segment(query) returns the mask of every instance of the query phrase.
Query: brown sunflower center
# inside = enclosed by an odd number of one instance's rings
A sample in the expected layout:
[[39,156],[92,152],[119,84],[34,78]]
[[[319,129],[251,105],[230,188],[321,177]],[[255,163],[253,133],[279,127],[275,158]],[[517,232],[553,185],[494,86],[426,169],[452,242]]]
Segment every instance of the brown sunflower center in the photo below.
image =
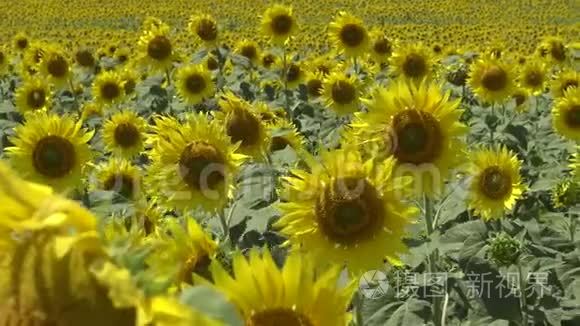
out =
[[68,140],[59,136],[51,135],[43,138],[37,143],[32,153],[33,165],[36,171],[45,176],[51,178],[58,178],[63,177],[69,173],[74,167],[76,158],[74,145]]
[[580,128],[580,105],[574,105],[568,109],[565,116],[566,124],[570,127],[575,129]]
[[206,63],[207,63],[207,68],[212,71],[216,70],[219,68],[219,64],[217,60],[213,57],[209,57]]
[[269,68],[275,61],[275,56],[271,54],[267,54],[262,57],[262,63],[265,68]]
[[375,53],[382,55],[387,55],[391,53],[392,49],[391,43],[386,39],[383,38],[378,40],[374,42],[373,49]]
[[300,67],[294,64],[292,64],[288,67],[287,71],[286,78],[288,82],[293,82],[298,80],[301,74],[301,70]]
[[424,57],[420,55],[415,53],[410,53],[412,54],[407,55],[402,65],[402,69],[405,75],[413,78],[417,78],[425,75],[427,70],[427,64]]
[[23,50],[27,48],[29,43],[27,39],[23,38],[19,39],[16,42],[17,47],[21,50]]
[[257,56],[257,50],[255,46],[251,45],[245,45],[247,46],[243,46],[240,50],[240,54],[250,60],[252,60],[256,58]]
[[225,181],[225,161],[221,153],[213,146],[204,142],[191,142],[184,150],[181,154],[179,162],[179,168],[182,179],[189,187],[199,190],[208,189],[215,189]]
[[57,78],[61,78],[65,76],[67,74],[68,70],[68,63],[64,57],[60,55],[53,56],[55,57],[50,58],[48,62],[47,63],[47,69],[50,75]]
[[522,94],[518,93],[517,93],[513,95],[513,97],[516,103],[516,106],[520,106],[525,103],[526,99],[526,96]]
[[206,87],[206,83],[204,77],[199,74],[195,73],[186,77],[185,83],[185,87],[187,91],[193,94],[198,94],[202,92]]
[[335,242],[345,245],[351,245],[357,242],[364,241],[373,237],[380,230],[385,218],[385,211],[380,197],[375,187],[366,180],[355,177],[346,177],[334,180],[332,184],[327,187],[317,200],[316,205],[316,218],[319,226],[323,234]]
[[129,148],[135,145],[140,141],[141,137],[140,133],[138,129],[134,124],[130,123],[121,123],[117,125],[114,131],[114,137],[115,141],[120,147],[125,148]]
[[440,54],[442,51],[443,50],[441,46],[439,45],[434,45],[433,48],[433,52],[437,54]]
[[331,92],[332,97],[333,101],[339,104],[344,105],[349,104],[356,100],[356,90],[355,86],[347,81],[339,80],[332,85]]
[[293,23],[293,18],[286,14],[281,14],[272,18],[271,25],[270,25],[272,30],[275,35],[285,35],[289,33],[292,27]]
[[126,94],[132,94],[135,90],[136,86],[136,82],[135,79],[131,78],[128,78],[124,80],[124,90]]
[[493,91],[498,91],[502,90],[506,87],[508,82],[508,78],[507,74],[505,70],[498,66],[491,66],[484,72],[481,81],[482,85],[488,90]]
[[364,40],[366,32],[364,28],[357,24],[347,24],[342,27],[340,34],[340,39],[346,46],[351,47],[356,47],[360,45]]
[[260,121],[250,113],[243,109],[235,111],[227,122],[227,134],[230,136],[233,143],[241,142],[241,146],[244,147],[251,146],[258,143],[260,139]]
[[308,93],[311,97],[319,97],[322,93],[323,85],[321,80],[319,79],[309,79],[306,85]]
[[120,86],[116,83],[111,81],[112,82],[106,82],[102,85],[101,86],[101,94],[104,99],[110,101],[114,100],[120,96],[121,94],[121,90]]
[[290,309],[286,308],[272,308],[274,309],[269,309],[253,314],[246,322],[246,326],[314,326],[314,323],[306,316],[300,313]]
[[497,166],[492,166],[485,169],[482,173],[479,184],[480,190],[486,197],[496,200],[502,199],[511,192],[512,186],[512,181],[510,176],[503,171]]
[[527,85],[534,87],[538,87],[542,85],[543,81],[543,76],[541,72],[537,71],[531,71],[526,74],[525,79]]
[[34,109],[38,109],[44,106],[46,102],[46,94],[44,89],[32,89],[28,94],[27,99],[27,103],[30,107]]
[[553,59],[557,61],[562,62],[566,59],[566,51],[565,47],[562,43],[558,42],[552,44],[550,49],[550,53]]
[[129,199],[133,198],[136,182],[131,176],[123,174],[115,174],[106,179],[103,185],[103,189],[109,191],[113,191],[121,196],[122,198]]
[[75,58],[76,60],[79,65],[83,67],[93,67],[95,63],[95,60],[93,54],[88,50],[81,50],[77,52],[76,51]]
[[172,50],[172,46],[171,42],[167,37],[162,35],[158,35],[149,41],[147,49],[148,56],[156,60],[161,61],[167,59],[171,54]]
[[442,133],[439,122],[429,113],[418,110],[411,109],[400,112],[393,118],[394,141],[396,145],[394,155],[400,162],[416,164],[429,163],[435,161],[439,156],[442,150],[443,144]]
[[217,39],[217,34],[218,32],[217,27],[214,21],[210,19],[204,18],[199,21],[196,32],[199,37],[204,41],[209,42],[213,41]]

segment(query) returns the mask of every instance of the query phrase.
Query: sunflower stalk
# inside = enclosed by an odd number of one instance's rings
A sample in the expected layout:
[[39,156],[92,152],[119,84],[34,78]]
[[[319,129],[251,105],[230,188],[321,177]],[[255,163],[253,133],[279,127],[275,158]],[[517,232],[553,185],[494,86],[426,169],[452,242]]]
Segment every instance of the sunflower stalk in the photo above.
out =
[[[428,236],[430,237],[433,233],[437,226],[433,223],[434,219],[433,212],[434,212],[432,199],[425,195],[424,198],[424,210],[426,230]],[[441,326],[442,315],[439,298],[434,295],[432,304],[433,314],[433,321],[436,326]],[[436,249],[428,256],[428,261],[427,268],[428,276],[430,276],[437,272],[437,267],[438,253]]]
[[283,54],[283,69],[282,76],[284,83],[284,88],[285,106],[285,110],[288,117],[292,117],[290,110],[290,107],[288,93],[287,70],[287,55],[286,46],[284,45],[282,46]]
[[522,319],[522,325],[528,325],[527,303],[526,294],[526,280],[524,277],[524,275],[522,267],[522,263],[521,258],[518,262],[519,283],[520,291],[520,299]]

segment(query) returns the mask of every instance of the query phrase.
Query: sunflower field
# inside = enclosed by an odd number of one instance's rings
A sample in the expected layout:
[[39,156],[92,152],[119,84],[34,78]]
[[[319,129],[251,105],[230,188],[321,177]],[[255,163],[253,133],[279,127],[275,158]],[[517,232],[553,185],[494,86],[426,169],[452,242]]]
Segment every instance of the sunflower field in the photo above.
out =
[[0,19],[0,326],[207,326],[580,325],[580,3],[576,0],[389,0],[200,1],[186,0],[3,0]]

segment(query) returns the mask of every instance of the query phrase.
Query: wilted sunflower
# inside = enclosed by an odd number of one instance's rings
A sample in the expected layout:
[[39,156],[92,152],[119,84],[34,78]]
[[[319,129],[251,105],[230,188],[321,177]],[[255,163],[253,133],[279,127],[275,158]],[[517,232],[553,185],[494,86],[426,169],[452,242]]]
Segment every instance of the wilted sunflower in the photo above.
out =
[[418,44],[402,44],[397,47],[389,60],[389,66],[392,67],[393,74],[414,82],[418,84],[423,80],[430,78],[434,63],[431,52],[427,47],[420,43]]
[[120,199],[130,201],[142,198],[143,192],[141,181],[141,173],[138,167],[135,166],[125,159],[112,157],[107,161],[98,165],[95,172],[96,184],[91,185],[96,189],[114,192]]
[[32,181],[52,186],[58,191],[64,191],[70,188],[75,188],[81,184],[81,172],[85,165],[91,158],[89,142],[94,132],[83,129],[80,122],[69,116],[60,116],[43,112],[34,112],[28,116],[26,122],[15,129],[16,135],[10,139],[14,146],[6,149],[11,165],[25,178]]
[[515,76],[512,65],[505,63],[493,58],[489,57],[480,59],[470,65],[468,84],[477,97],[484,102],[495,103],[499,103],[509,99],[513,92],[515,85]]
[[529,91],[534,95],[540,95],[544,91],[546,83],[548,76],[548,72],[547,68],[545,64],[539,60],[535,59],[531,59],[526,61],[524,65],[521,69],[518,79],[521,87]]
[[194,285],[194,273],[205,278],[209,275],[209,266],[217,251],[217,244],[192,217],[185,216],[185,226],[177,219],[168,219],[161,228],[158,238],[155,241],[155,251],[147,260],[148,265],[161,277],[170,278],[176,286],[180,286],[184,283]]
[[470,185],[470,189],[468,202],[470,209],[474,210],[476,214],[487,220],[501,218],[505,211],[510,211],[514,206],[516,202],[522,195],[525,189],[521,181],[520,171],[521,163],[513,153],[509,151],[504,147],[497,149],[484,149],[471,154],[472,166],[470,172],[472,179]]
[[234,94],[230,92],[224,95],[218,102],[221,110],[214,115],[225,127],[226,134],[231,138],[233,144],[239,143],[239,152],[260,161],[264,159],[269,148],[271,139],[267,129],[264,123],[253,107],[248,103]]
[[464,142],[460,139],[467,131],[467,127],[458,121],[462,111],[458,110],[459,101],[450,99],[450,92],[444,93],[439,86],[425,82],[418,85],[400,80],[388,89],[378,89],[371,100],[366,101],[368,112],[356,114],[356,121],[352,124],[359,143],[374,143],[378,144],[377,148],[383,148],[386,153],[374,153],[382,157],[392,155],[397,158],[398,170],[415,176],[415,191],[429,195],[436,194],[440,192],[451,169],[459,164],[463,156]]
[[567,91],[566,91],[563,97],[557,99],[552,109],[552,118],[553,126],[557,133],[566,138],[580,143],[580,88],[573,88]]
[[371,159],[365,162],[354,146],[322,153],[322,163],[308,162],[310,171],[294,170],[291,177],[286,178],[286,202],[278,204],[283,216],[275,224],[283,235],[289,237],[288,244],[296,251],[304,249],[312,255],[315,260],[340,266],[346,265],[354,275],[372,269],[380,269],[386,257],[392,264],[398,262],[400,254],[407,250],[402,241],[406,226],[411,222],[410,218],[416,213],[416,209],[406,205],[400,199],[408,193],[411,180],[407,177],[397,178],[393,170],[395,166],[395,160],[391,158],[379,163]]
[[239,43],[238,41],[235,51],[237,54],[249,60],[249,62],[255,65],[258,63],[260,56],[260,52],[257,43],[253,41],[249,40],[241,40]]
[[51,105],[52,95],[50,87],[44,78],[30,77],[24,81],[23,84],[18,87],[15,94],[15,104],[21,113],[25,113],[30,111],[45,110],[49,109]]
[[393,51],[393,42],[389,39],[386,36],[382,31],[378,30],[374,30],[370,32],[371,46],[370,56],[373,61],[378,64],[387,63]]
[[159,71],[163,72],[169,69],[172,65],[176,56],[175,49],[169,34],[171,29],[165,24],[159,24],[161,25],[151,26],[149,29],[145,30],[139,40],[138,45],[141,59],[143,63],[151,68],[155,71],[159,72]]
[[367,52],[370,42],[368,32],[364,26],[362,20],[348,13],[340,11],[328,27],[329,38],[339,52],[343,53],[348,57],[358,57],[363,55]]
[[359,110],[361,92],[359,82],[354,74],[349,76],[341,72],[334,72],[324,79],[322,93],[326,106],[330,108],[339,115],[344,115],[353,113]]
[[570,69],[564,69],[557,74],[555,78],[551,83],[551,91],[552,95],[556,98],[563,97],[565,92],[573,88],[580,88],[580,73],[574,70]]
[[58,88],[62,88],[66,87],[71,75],[71,69],[69,61],[65,53],[65,51],[55,46],[50,46],[45,49],[40,65],[40,70],[44,76],[48,77],[50,82]]
[[93,82],[92,89],[92,93],[95,103],[104,107],[119,103],[124,98],[125,94],[123,82],[122,78],[118,72],[114,71],[105,71],[97,75]]
[[245,325],[260,326],[272,325],[297,326],[319,326],[323,325],[346,326],[349,322],[350,316],[347,310],[355,289],[355,282],[349,282],[343,289],[337,286],[341,268],[336,266],[314,273],[314,266],[311,260],[302,256],[298,253],[291,253],[286,259],[284,267],[278,268],[267,248],[261,253],[255,248],[250,250],[247,260],[240,251],[233,254],[233,277],[218,263],[214,262],[210,266],[215,285],[240,311]]
[[188,27],[191,33],[202,41],[206,47],[212,48],[216,46],[218,41],[218,26],[216,20],[212,16],[205,14],[200,14],[196,15],[193,15],[190,19]]
[[191,105],[200,103],[205,99],[212,97],[215,91],[215,88],[210,71],[200,64],[197,65],[191,64],[179,68],[175,75],[177,92],[184,102]]
[[103,139],[105,143],[105,150],[112,153],[117,156],[129,159],[138,155],[144,150],[145,134],[147,126],[147,122],[132,111],[125,110],[125,111],[116,113],[109,118],[103,125]]
[[204,113],[191,115],[185,123],[178,122],[175,118],[165,117],[159,117],[155,119],[154,134],[151,139],[153,147],[149,157],[153,160],[148,172],[148,188],[155,194],[161,204],[169,209],[188,210],[199,208],[209,212],[223,209],[233,194],[235,178],[240,165],[246,156],[236,153],[237,146],[232,144],[222,123],[215,120],[210,120]]
[[274,5],[266,9],[262,17],[261,26],[262,32],[271,39],[274,44],[281,45],[298,30],[297,23],[293,15],[293,11],[292,7],[276,4]]
[[296,128],[293,123],[285,119],[278,119],[273,125],[269,126],[271,130],[272,139],[270,147],[270,152],[282,150],[289,146],[296,152],[299,153],[304,150],[305,139]]

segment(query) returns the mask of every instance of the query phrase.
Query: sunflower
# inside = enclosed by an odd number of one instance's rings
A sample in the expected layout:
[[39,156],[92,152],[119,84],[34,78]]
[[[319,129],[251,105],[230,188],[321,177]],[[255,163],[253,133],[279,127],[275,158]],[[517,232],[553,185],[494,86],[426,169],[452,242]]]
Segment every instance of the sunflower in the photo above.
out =
[[149,257],[147,263],[152,269],[162,277],[168,277],[178,286],[184,283],[194,285],[194,280],[193,273],[207,278],[209,264],[215,257],[218,247],[217,243],[213,240],[193,218],[185,216],[185,228],[178,219],[168,219],[163,226],[159,236],[156,240],[155,252]]
[[344,73],[338,72],[333,72],[323,80],[323,84],[322,93],[326,106],[330,108],[339,115],[345,115],[357,112],[359,108],[361,92],[359,83],[354,74],[349,76]]
[[286,119],[286,113],[284,109],[280,108],[272,109],[267,103],[260,101],[252,103],[258,116],[263,123],[270,127],[275,124],[281,119]]
[[81,108],[81,120],[85,121],[86,120],[92,117],[100,117],[103,115],[103,111],[101,106],[97,105],[93,102],[85,102]]
[[289,59],[287,59],[288,65],[283,75],[284,79],[284,84],[285,82],[288,89],[295,89],[303,82],[305,74],[304,70],[301,64],[297,62],[293,62]]
[[216,20],[212,16],[205,14],[200,14],[198,15],[193,15],[190,19],[188,26],[191,33],[198,38],[204,43],[207,48],[213,48],[217,46],[218,38],[218,26]]
[[323,89],[324,76],[321,72],[317,71],[313,72],[308,70],[305,75],[305,83],[308,96],[313,99],[322,96],[324,88]]
[[24,52],[23,63],[26,69],[34,71],[38,71],[38,67],[41,61],[44,54],[45,49],[48,45],[42,42],[37,41],[33,41]]
[[240,311],[245,325],[259,326],[266,325],[290,325],[319,326],[323,325],[346,326],[351,318],[347,311],[355,289],[355,282],[349,282],[344,288],[336,287],[341,271],[340,267],[332,267],[314,274],[314,265],[312,261],[298,253],[292,253],[287,257],[284,265],[280,270],[277,266],[267,248],[261,253],[255,248],[250,250],[248,260],[239,251],[233,254],[233,277],[217,262],[212,263],[210,267],[215,285]]
[[261,161],[265,156],[270,146],[271,139],[268,130],[258,114],[250,104],[228,91],[218,102],[222,112],[216,112],[215,116],[225,127],[226,134],[231,138],[232,143],[239,143],[239,149],[240,153],[250,156],[254,159]]
[[362,20],[348,13],[341,11],[329,25],[328,30],[329,38],[340,53],[342,53],[348,57],[356,57],[364,55],[368,49],[370,42],[368,32],[364,26]]
[[525,188],[521,181],[520,171],[521,163],[513,153],[509,151],[504,147],[497,149],[483,149],[471,154],[472,166],[470,170],[470,174],[472,178],[470,182],[470,189],[468,201],[469,207],[473,210],[485,220],[496,219],[501,218],[506,210],[509,211],[514,207],[517,200],[521,198]]
[[519,76],[519,83],[521,87],[529,91],[534,95],[540,95],[544,90],[546,83],[548,73],[547,68],[545,64],[539,60],[535,59],[527,60],[521,70]]
[[144,149],[145,137],[145,133],[147,126],[146,120],[138,116],[135,112],[126,110],[126,111],[116,113],[109,118],[103,125],[103,139],[105,143],[105,150],[112,153],[117,156],[129,159],[139,155]]
[[486,57],[478,60],[470,66],[468,84],[478,98],[485,102],[497,103],[505,101],[512,95],[515,85],[515,77],[512,66],[490,57]]
[[565,138],[572,140],[576,142],[580,142],[580,88],[573,88],[567,91],[566,91],[563,97],[557,99],[552,109],[552,120],[555,131]]
[[539,46],[538,51],[541,56],[545,57],[555,64],[560,65],[564,64],[568,61],[569,57],[569,51],[561,38],[555,37],[549,37],[542,41]]
[[162,72],[170,69],[176,56],[175,49],[169,34],[170,30],[169,26],[163,24],[159,25],[153,25],[149,28],[145,30],[139,40],[138,45],[142,62],[155,71],[160,71]]
[[236,153],[237,145],[233,145],[227,135],[223,124],[215,120],[210,120],[204,113],[191,115],[185,123],[178,122],[175,118],[165,117],[155,118],[154,134],[151,140],[153,148],[150,154],[152,162],[148,172],[148,188],[155,194],[161,204],[170,209],[187,210],[199,208],[211,212],[222,209],[232,196],[234,188],[234,182],[238,169],[246,156]]
[[392,55],[389,59],[389,65],[393,70],[393,74],[414,82],[418,83],[425,79],[429,79],[434,65],[434,60],[429,49],[421,43],[417,44],[412,44],[400,45],[396,47]]
[[380,64],[387,63],[393,51],[393,42],[387,38],[383,32],[379,30],[374,30],[370,32],[371,46],[370,56],[375,63]]
[[79,67],[85,70],[90,71],[94,69],[97,63],[97,61],[94,55],[92,50],[88,48],[80,48],[75,52],[74,56],[75,62],[78,66]]
[[126,96],[130,97],[135,96],[135,93],[138,82],[138,76],[134,69],[129,67],[126,67],[118,73],[121,79],[123,85],[123,89]]
[[50,82],[58,88],[65,88],[71,76],[71,69],[69,61],[65,53],[65,51],[55,46],[50,46],[46,48],[40,63],[40,70],[44,76],[48,77]]
[[106,107],[119,103],[123,99],[125,95],[123,81],[121,75],[115,71],[103,71],[94,79],[92,87],[92,94],[96,104]]
[[514,99],[515,106],[515,110],[520,113],[527,111],[528,111],[530,104],[530,96],[529,91],[521,88],[517,88],[513,93],[512,96],[513,101]]
[[551,91],[552,95],[556,98],[563,97],[565,92],[570,89],[575,88],[580,88],[580,73],[574,70],[570,69],[566,69],[559,72],[551,83]]
[[267,52],[261,55],[261,63],[264,68],[268,69],[274,66],[279,62],[279,58],[274,54],[269,52]]
[[93,185],[95,189],[115,192],[117,198],[130,201],[139,199],[142,195],[141,174],[139,168],[133,165],[127,160],[119,158],[111,158],[107,161],[96,166],[96,185]]
[[576,205],[580,202],[580,183],[576,180],[569,178],[565,178],[556,185],[552,191],[551,197],[553,206],[556,208],[562,208],[567,209]]
[[18,32],[14,37],[13,39],[14,49],[19,52],[23,53],[29,46],[30,44],[30,40],[28,36],[24,33],[22,32]]
[[261,23],[261,27],[263,34],[270,38],[274,44],[281,45],[298,30],[297,23],[294,16],[292,7],[290,7],[278,4],[274,4],[272,7],[267,8],[262,17]]
[[273,125],[269,126],[271,130],[272,139],[270,147],[270,152],[273,152],[284,149],[288,146],[298,153],[302,152],[304,149],[305,139],[296,128],[293,123],[285,119],[278,119]]
[[25,113],[31,111],[44,110],[48,110],[51,105],[52,93],[50,88],[45,79],[36,77],[30,77],[23,82],[23,84],[18,87],[15,94],[15,104],[21,113]]
[[166,296],[156,296],[146,300],[140,307],[140,316],[143,316],[138,325],[171,326],[188,326],[192,325],[207,326],[225,326],[222,322],[217,321],[207,316],[185,304],[180,302],[177,298]]
[[458,110],[459,100],[450,100],[450,92],[443,93],[439,86],[425,82],[418,85],[400,80],[387,89],[380,88],[375,91],[372,99],[364,101],[368,107],[368,113],[356,113],[356,121],[351,124],[358,143],[371,147],[369,143],[375,143],[374,147],[382,149],[382,153],[372,153],[381,157],[392,155],[397,159],[399,172],[412,174],[415,178],[415,191],[431,195],[438,194],[441,190],[450,170],[461,163],[463,156],[464,142],[460,139],[467,131],[467,127],[458,121],[462,111]]
[[179,68],[175,75],[177,92],[184,102],[190,105],[199,104],[205,99],[210,98],[214,95],[215,88],[210,71],[200,64],[197,65],[191,64]]
[[255,65],[258,63],[260,56],[260,52],[257,44],[253,41],[245,39],[240,41],[237,45],[235,49],[235,53],[247,59],[250,63]]
[[15,145],[6,149],[11,164],[24,178],[40,183],[50,185],[58,191],[64,191],[69,188],[75,188],[81,184],[81,172],[86,163],[91,159],[91,151],[88,143],[93,136],[93,132],[83,129],[80,121],[75,121],[71,116],[60,116],[40,111],[30,114],[24,124],[16,127],[15,134],[10,141]]
[[402,240],[405,230],[416,211],[399,200],[409,189],[410,181],[408,177],[394,177],[395,160],[391,158],[378,163],[371,159],[365,162],[355,147],[347,146],[346,148],[322,153],[322,163],[308,162],[310,171],[292,170],[292,176],[286,178],[285,197],[286,202],[279,204],[282,216],[275,226],[285,236],[289,237],[288,244],[296,251],[302,247],[310,253],[316,261],[327,262],[341,266],[345,264],[354,275],[372,269],[379,269],[383,266],[385,258],[394,263],[399,260],[399,255],[407,250]]

